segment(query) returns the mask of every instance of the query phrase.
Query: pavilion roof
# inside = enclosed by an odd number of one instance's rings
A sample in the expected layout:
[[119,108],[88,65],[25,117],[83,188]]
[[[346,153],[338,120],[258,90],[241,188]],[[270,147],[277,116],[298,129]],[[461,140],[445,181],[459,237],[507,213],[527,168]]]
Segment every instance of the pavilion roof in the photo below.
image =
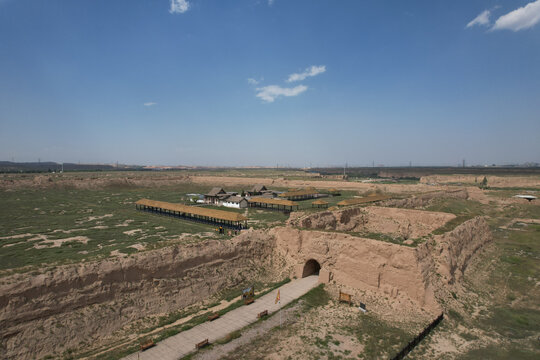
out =
[[251,203],[261,203],[277,205],[292,206],[298,206],[299,204],[295,202],[292,201],[273,198],[257,197],[253,197],[248,201]]
[[235,212],[205,208],[203,207],[190,206],[181,204],[145,199],[142,199],[136,202],[137,205],[143,205],[148,206],[189,214],[208,217],[220,220],[229,221],[244,221],[248,219],[241,214]]

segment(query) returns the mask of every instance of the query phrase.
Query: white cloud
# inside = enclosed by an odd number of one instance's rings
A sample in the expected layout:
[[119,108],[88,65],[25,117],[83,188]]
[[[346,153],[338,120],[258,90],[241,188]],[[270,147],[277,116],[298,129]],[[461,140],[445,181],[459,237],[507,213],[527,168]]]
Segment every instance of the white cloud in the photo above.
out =
[[171,0],[169,12],[172,14],[180,13],[184,13],[189,10],[190,7],[190,3],[186,0]]
[[272,6],[275,0],[268,0],[268,5],[271,6]]
[[247,82],[252,85],[255,85],[259,84],[260,81],[257,80],[253,78],[249,78],[248,77]]
[[153,106],[158,104],[155,102],[147,102],[143,104],[144,106],[148,107]]
[[514,31],[517,31],[529,28],[537,24],[540,20],[540,0],[535,1],[530,3],[525,6],[512,11],[507,14],[503,15],[497,19],[491,30],[499,30],[506,29]]
[[277,85],[270,85],[261,88],[257,88],[257,92],[256,96],[267,102],[273,102],[277,97],[282,96],[288,96],[286,97],[296,96],[307,90],[308,87],[304,85],[299,85],[295,87],[291,88],[284,88]]
[[484,10],[483,12],[478,15],[478,16],[468,23],[466,27],[469,28],[476,25],[487,26],[490,24],[490,19],[491,11],[489,10]]
[[287,82],[291,82],[304,80],[308,77],[312,77],[317,75],[326,71],[326,69],[325,65],[321,65],[323,66],[312,66],[306,69],[304,72],[291,74],[287,80]]

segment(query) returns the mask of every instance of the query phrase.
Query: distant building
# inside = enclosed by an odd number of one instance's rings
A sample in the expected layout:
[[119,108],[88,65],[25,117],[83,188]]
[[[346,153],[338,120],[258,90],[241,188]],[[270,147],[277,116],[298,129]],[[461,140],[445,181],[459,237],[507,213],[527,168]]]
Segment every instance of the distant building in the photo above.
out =
[[295,190],[291,189],[290,191],[280,194],[279,197],[287,199],[292,201],[295,200],[304,200],[313,198],[322,197],[321,196],[316,189],[312,187],[310,187],[303,189],[299,190]]
[[263,185],[258,184],[258,185],[253,186],[253,188],[247,193],[251,196],[253,196],[263,194],[261,193],[265,192],[269,190]]
[[274,191],[269,190],[262,192],[260,196],[259,194],[259,197],[270,198],[274,198],[278,196],[279,194],[279,193]]
[[226,207],[242,209],[243,208],[247,208],[248,206],[248,200],[242,197],[238,196],[230,196],[222,200],[221,204]]
[[208,194],[205,194],[205,198],[204,199],[205,203],[212,204],[219,204],[221,200],[229,196],[229,194],[227,194],[223,188],[217,187],[213,187]]
[[329,194],[333,196],[340,196],[341,194],[341,193],[338,189],[332,188],[328,190]]

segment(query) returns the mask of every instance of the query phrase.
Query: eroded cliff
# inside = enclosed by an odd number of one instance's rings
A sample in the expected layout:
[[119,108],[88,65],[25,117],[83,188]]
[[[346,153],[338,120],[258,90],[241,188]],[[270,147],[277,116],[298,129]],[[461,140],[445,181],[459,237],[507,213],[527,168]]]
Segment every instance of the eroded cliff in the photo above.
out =
[[221,241],[212,240],[185,246],[170,247],[137,254],[133,256],[59,267],[53,271],[38,275],[21,274],[2,279],[0,287],[0,334],[6,358],[32,359],[53,353],[62,353],[64,349],[81,347],[86,344],[99,341],[131,322],[149,315],[162,314],[181,309],[193,303],[200,301],[229,286],[233,286],[251,278],[260,277],[262,269],[270,267],[274,244],[249,231],[231,240]]
[[491,240],[489,228],[484,219],[480,217],[466,222],[446,234],[430,237],[416,248],[340,233],[280,227],[269,230],[248,230],[230,240],[214,240],[138,253],[132,256],[58,267],[53,271],[38,275],[18,274],[2,279],[0,286],[0,330],[3,357],[27,359],[39,358],[51,354],[61,354],[67,348],[88,348],[88,343],[98,347],[103,339],[137,320],[148,316],[176,311],[206,298],[227,287],[237,285],[247,280],[268,277],[302,276],[302,271],[308,260],[316,260],[321,266],[320,281],[376,297],[392,299],[402,304],[409,303],[433,313],[441,311],[433,289],[439,286],[459,282],[472,256]]

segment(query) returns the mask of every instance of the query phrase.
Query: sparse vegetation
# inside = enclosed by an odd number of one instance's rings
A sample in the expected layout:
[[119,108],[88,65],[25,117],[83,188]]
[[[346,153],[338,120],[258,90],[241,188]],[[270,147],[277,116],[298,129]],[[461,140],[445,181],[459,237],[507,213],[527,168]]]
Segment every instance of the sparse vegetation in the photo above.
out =
[[411,340],[415,335],[382,320],[371,314],[359,314],[356,319],[352,319],[349,325],[345,326],[344,330],[356,336],[359,342],[364,345],[364,352],[361,358],[370,359],[392,356]]
[[225,344],[241,336],[241,332],[239,331],[235,331],[230,333],[225,337],[216,341],[219,344]]
[[[0,277],[22,271],[33,277],[56,269],[58,265],[105,258],[113,253],[123,256],[176,244],[186,244],[211,238],[228,239],[213,232],[214,226],[175,219],[136,211],[133,202],[143,197],[172,202],[190,202],[187,193],[205,193],[210,187],[187,182],[182,185],[151,188],[124,185],[120,184],[96,189],[53,187],[39,190],[24,188],[1,192],[4,206],[0,211],[3,220],[0,226]],[[464,279],[446,291],[446,295],[439,299],[447,316],[435,334],[427,337],[409,357],[413,359],[425,359],[439,356],[436,349],[438,336],[452,338],[457,344],[466,343],[458,358],[467,359],[483,357],[502,359],[514,356],[525,359],[537,358],[540,350],[536,337],[540,330],[540,312],[537,307],[538,291],[537,283],[540,278],[540,246],[537,239],[540,234],[540,224],[526,219],[540,219],[540,205],[508,200],[515,194],[514,188],[499,188],[491,186],[489,190],[480,191],[486,199],[479,200],[448,198],[434,199],[424,210],[453,213],[457,216],[432,234],[442,234],[476,216],[486,216],[495,239],[494,244],[476,254],[478,261],[464,273]],[[320,331],[309,337],[309,329],[297,336],[318,357],[332,359],[358,357],[367,359],[391,356],[416,335],[416,330],[410,330],[409,324],[385,321],[374,312],[363,314],[356,312],[338,327],[328,325],[328,331]],[[257,290],[265,289],[259,297],[286,283],[289,279],[274,283],[265,283],[249,280],[242,275],[234,283],[239,285],[222,292],[209,304],[173,312],[133,324],[132,331],[157,342],[207,321],[209,315],[222,298],[230,302],[240,295],[243,288],[254,283]],[[320,285],[288,306],[298,306],[298,322],[307,316],[316,318],[320,327],[325,328],[327,320],[315,316],[336,307],[324,286]],[[287,214],[259,209],[232,210],[248,214],[253,228],[265,228],[282,225],[289,219]],[[436,237],[429,235],[418,238],[393,236],[381,233],[348,233],[401,245],[414,246],[425,241],[435,242]],[[139,340],[128,340],[109,342],[110,350],[96,357],[102,359],[116,359],[137,350]],[[105,348],[89,350],[87,343],[80,343],[81,350],[74,346],[63,348],[56,355],[65,359],[96,355]],[[294,322],[289,326],[268,333],[269,344],[276,345],[278,354],[287,337],[296,336]],[[36,326],[36,332],[54,334],[65,331],[71,326],[68,322],[55,321],[49,326]],[[325,198],[332,206],[340,200],[357,195],[358,191],[343,191],[340,196]],[[97,309],[105,314],[119,312],[118,304],[96,304]],[[216,343],[225,345],[241,336],[236,330]],[[356,345],[363,347],[360,356],[346,347],[349,340],[352,336]],[[311,213],[326,210],[310,208],[312,200],[300,201],[302,210]],[[244,304],[237,300],[218,312],[220,316]],[[133,298],[122,304],[132,308],[140,306]],[[307,354],[300,352],[286,355],[297,359]],[[258,340],[249,346],[268,346]],[[81,178],[99,178],[100,174],[85,175]],[[393,301],[386,294],[380,301]],[[231,187],[226,190],[242,191]]]

